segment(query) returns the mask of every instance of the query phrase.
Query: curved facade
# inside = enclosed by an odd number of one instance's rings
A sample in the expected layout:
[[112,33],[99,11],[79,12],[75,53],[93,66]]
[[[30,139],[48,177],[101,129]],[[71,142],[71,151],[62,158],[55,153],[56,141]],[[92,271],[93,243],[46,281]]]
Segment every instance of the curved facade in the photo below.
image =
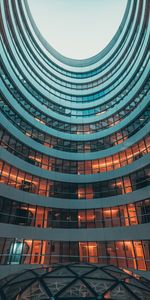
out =
[[149,128],[150,124],[149,79],[149,20],[148,16],[149,6],[149,0],[138,1],[134,0],[128,1],[125,13],[119,28],[114,37],[105,49],[95,56],[85,60],[73,60],[64,57],[53,49],[43,38],[39,32],[33,20],[26,0],[1,1],[1,20],[2,36],[1,51],[2,55],[1,72],[1,96],[0,101],[1,107],[0,116],[1,120],[0,141],[1,145],[0,154],[1,175],[0,194],[0,264],[10,266],[14,271],[20,263],[24,266],[68,262],[84,262],[104,264],[113,264],[119,267],[135,269],[146,271],[150,270],[149,236],[150,206],[149,180],[150,176],[150,143]]

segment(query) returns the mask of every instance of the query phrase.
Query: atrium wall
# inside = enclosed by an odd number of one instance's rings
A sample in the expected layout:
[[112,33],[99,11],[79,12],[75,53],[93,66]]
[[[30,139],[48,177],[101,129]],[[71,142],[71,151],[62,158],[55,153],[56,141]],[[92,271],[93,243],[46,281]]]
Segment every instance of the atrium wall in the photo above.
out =
[[150,271],[150,245],[149,241],[150,205],[150,192],[149,188],[150,174],[150,140],[149,129],[150,125],[149,58],[149,34],[150,22],[148,15],[150,0],[128,0],[124,16],[118,30],[108,46],[95,56],[84,60],[75,60],[64,57],[53,49],[42,37],[32,17],[26,0],[1,0],[1,21],[2,35],[1,52],[2,56],[1,73],[0,120],[1,118],[0,139],[1,148],[0,153],[0,266],[9,266],[14,272],[20,264],[24,268],[29,268],[33,265],[48,265],[52,263],[77,262],[86,262],[104,264],[113,264],[118,267],[146,271]]

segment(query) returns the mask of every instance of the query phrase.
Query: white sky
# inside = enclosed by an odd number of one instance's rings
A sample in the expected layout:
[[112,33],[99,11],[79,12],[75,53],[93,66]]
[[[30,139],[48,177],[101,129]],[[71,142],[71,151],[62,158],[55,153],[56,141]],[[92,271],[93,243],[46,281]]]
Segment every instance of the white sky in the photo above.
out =
[[44,37],[58,52],[67,57],[79,59],[87,58],[96,54],[108,44],[117,30],[121,22],[127,4],[127,0],[28,0],[30,9],[37,26]]

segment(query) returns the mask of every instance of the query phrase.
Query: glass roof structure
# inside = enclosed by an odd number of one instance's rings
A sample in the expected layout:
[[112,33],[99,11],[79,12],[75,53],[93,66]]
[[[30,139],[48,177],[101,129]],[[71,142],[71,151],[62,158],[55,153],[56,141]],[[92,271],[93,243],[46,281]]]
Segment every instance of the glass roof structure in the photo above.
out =
[[150,282],[147,280],[126,270],[122,270],[112,265],[95,265],[88,263],[83,263],[81,264],[75,263],[69,264],[60,264],[54,265],[49,268],[42,268],[27,270],[11,275],[0,281],[0,299],[19,300],[26,300],[33,299],[39,300],[74,299],[113,299],[117,300],[140,299],[148,300],[150,293]]

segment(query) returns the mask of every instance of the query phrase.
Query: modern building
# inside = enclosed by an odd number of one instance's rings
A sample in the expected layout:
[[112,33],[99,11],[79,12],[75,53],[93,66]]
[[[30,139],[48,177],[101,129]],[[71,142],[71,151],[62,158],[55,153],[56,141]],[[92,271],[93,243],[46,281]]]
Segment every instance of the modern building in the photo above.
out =
[[28,6],[27,0],[1,0],[1,33],[2,38],[1,49],[1,96],[0,103],[1,109],[0,116],[1,122],[0,141],[1,145],[0,156],[1,161],[0,208],[0,269],[4,275],[21,269],[56,263],[86,262],[94,264],[108,265],[112,264],[117,267],[140,271],[144,272],[150,270],[150,245],[149,241],[150,233],[150,195],[149,191],[150,169],[150,141],[149,130],[150,126],[149,59],[149,54],[148,50],[150,21],[148,17],[150,0],[128,0],[124,16],[118,30],[106,48],[96,55],[88,59],[76,60],[64,57],[56,51],[44,40],[34,22]]

